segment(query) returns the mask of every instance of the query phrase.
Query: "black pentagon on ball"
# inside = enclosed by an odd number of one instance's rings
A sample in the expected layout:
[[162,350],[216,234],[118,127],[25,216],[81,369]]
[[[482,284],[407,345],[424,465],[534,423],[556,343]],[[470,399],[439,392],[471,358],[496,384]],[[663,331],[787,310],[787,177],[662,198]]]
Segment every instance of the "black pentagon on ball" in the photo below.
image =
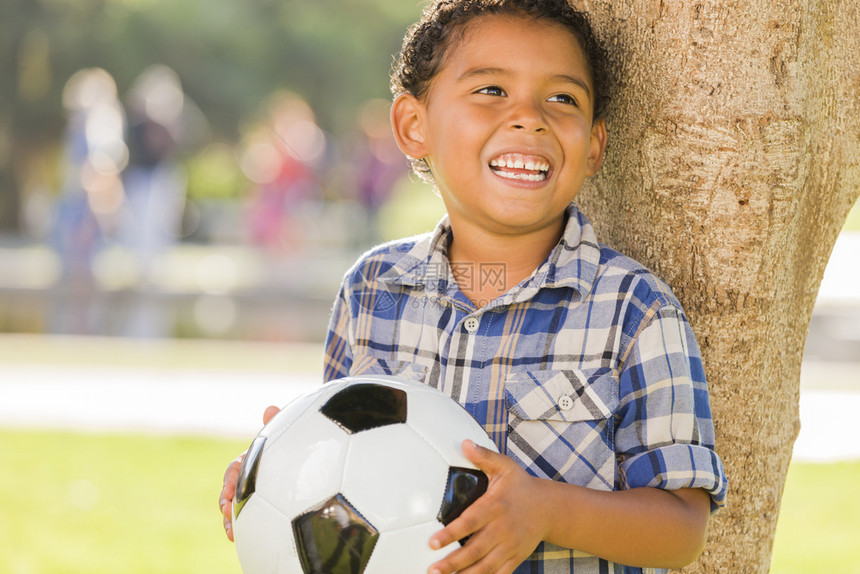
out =
[[[436,519],[446,526],[458,517],[488,489],[488,477],[480,470],[458,467],[450,467],[447,482],[442,504]],[[467,537],[459,541],[461,545],[465,544]]]
[[320,409],[321,413],[332,420],[350,433],[356,433],[392,424],[405,423],[407,416],[407,394],[403,390],[372,383],[361,383],[350,385],[334,394]]
[[266,439],[265,437],[256,437],[249,448],[242,463],[237,483],[233,503],[236,518],[248,500],[254,492],[256,488],[256,480],[261,456]]
[[299,516],[291,522],[301,565],[305,574],[361,574],[365,569],[379,537],[379,533],[340,493],[320,505]]

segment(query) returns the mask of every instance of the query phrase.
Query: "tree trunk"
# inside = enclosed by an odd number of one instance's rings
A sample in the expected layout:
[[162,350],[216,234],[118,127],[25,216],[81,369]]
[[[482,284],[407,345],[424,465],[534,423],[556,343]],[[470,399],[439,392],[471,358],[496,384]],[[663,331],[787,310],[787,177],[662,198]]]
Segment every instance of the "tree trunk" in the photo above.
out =
[[837,235],[860,190],[860,17],[854,0],[574,0],[589,13],[613,60],[612,103],[607,117],[610,139],[607,162],[579,197],[602,241],[641,261],[670,283],[684,306],[699,341],[710,386],[718,452],[724,460],[730,486],[728,506],[712,520],[707,550],[689,572],[767,572],[785,478],[799,424],[798,405],[800,369],[807,329],[821,278]]

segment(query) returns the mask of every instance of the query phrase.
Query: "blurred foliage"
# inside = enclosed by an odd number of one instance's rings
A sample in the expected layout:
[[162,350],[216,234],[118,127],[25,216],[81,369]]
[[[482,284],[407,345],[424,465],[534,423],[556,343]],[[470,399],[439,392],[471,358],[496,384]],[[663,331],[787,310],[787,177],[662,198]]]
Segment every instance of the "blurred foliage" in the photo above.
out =
[[235,154],[232,148],[225,144],[216,143],[207,147],[199,153],[190,158],[185,164],[187,171],[189,195],[194,199],[207,198],[218,198],[223,199],[237,197],[246,183],[237,162]]
[[430,187],[415,176],[410,176],[400,180],[393,190],[391,197],[379,211],[375,227],[382,240],[389,241],[424,232],[432,231],[446,212],[440,196]]
[[212,140],[236,140],[244,122],[254,122],[264,99],[272,92],[287,88],[301,95],[312,105],[322,128],[336,135],[350,130],[361,103],[371,98],[388,98],[388,73],[406,27],[415,20],[421,8],[415,1],[365,0],[246,0],[239,2],[220,0],[5,0],[0,8],[0,224],[0,229],[14,229],[24,186],[48,150],[56,147],[66,121],[60,98],[65,81],[80,68],[101,67],[114,76],[121,96],[141,71],[154,64],[164,64],[177,71],[185,91],[208,119]]

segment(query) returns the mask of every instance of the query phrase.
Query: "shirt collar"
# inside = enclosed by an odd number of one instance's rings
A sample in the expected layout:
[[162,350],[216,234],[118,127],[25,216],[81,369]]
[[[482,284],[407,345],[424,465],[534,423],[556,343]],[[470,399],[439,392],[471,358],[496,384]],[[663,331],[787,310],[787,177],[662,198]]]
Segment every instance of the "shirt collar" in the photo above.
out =
[[[529,298],[541,288],[572,288],[583,296],[591,290],[595,280],[600,258],[600,248],[593,228],[588,220],[575,204],[571,203],[566,210],[567,222],[561,239],[544,261],[531,276],[510,290],[504,297],[514,302]],[[381,281],[412,287],[422,286],[424,290],[445,293],[453,282],[447,255],[447,249],[452,231],[447,215],[437,225],[433,232],[418,237],[413,245],[396,264],[378,278]]]

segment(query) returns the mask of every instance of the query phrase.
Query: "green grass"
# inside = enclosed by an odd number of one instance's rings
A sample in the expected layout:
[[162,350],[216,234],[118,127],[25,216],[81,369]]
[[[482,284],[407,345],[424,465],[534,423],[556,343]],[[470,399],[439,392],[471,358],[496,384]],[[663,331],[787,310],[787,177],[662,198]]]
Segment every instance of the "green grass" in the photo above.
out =
[[[240,574],[233,546],[223,536],[217,502],[223,471],[230,459],[247,446],[245,441],[167,436],[120,435],[0,430],[0,493],[0,537],[4,549],[0,554],[0,573],[9,574]],[[772,574],[860,573],[860,553],[855,542],[860,539],[860,461],[827,465],[793,464],[789,472],[775,544]]]
[[248,445],[243,442],[211,439],[38,432],[0,431],[0,461],[4,461],[0,479],[0,535],[4,549],[0,554],[0,572],[7,574],[118,574],[154,573],[213,574],[240,572],[234,550],[223,534],[217,501],[225,465]]
[[790,468],[784,494],[774,547],[771,574],[808,574],[838,572],[842,574],[860,574],[860,465],[860,461],[849,462],[819,465],[811,464],[793,464]]

